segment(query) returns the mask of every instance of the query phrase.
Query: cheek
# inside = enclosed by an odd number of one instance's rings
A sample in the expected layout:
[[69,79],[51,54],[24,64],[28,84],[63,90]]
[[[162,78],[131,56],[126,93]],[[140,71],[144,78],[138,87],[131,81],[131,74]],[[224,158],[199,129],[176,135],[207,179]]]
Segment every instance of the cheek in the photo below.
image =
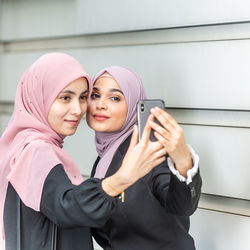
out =
[[89,102],[87,106],[87,111],[86,109],[87,115],[87,117],[90,116],[90,115],[95,109],[94,103],[93,102]]
[[55,102],[51,107],[50,112],[49,110],[48,121],[50,125],[59,122],[59,119],[63,117],[64,117],[64,116],[67,112],[65,107],[61,107],[63,106]]
[[119,125],[121,125],[121,127],[122,127],[126,120],[127,114],[127,106],[122,105],[121,107],[114,110],[115,113],[116,111],[116,115],[118,122],[119,120]]
[[127,110],[125,110],[122,114],[122,122],[123,120],[122,125],[125,123],[127,116]]
[[82,103],[81,106],[82,115],[84,115],[86,112],[88,107],[86,102],[84,103]]
[[95,106],[95,102],[93,100],[89,99],[87,105],[87,111],[90,112],[94,110]]
[[88,105],[87,107],[86,120],[88,125],[91,126],[91,119],[92,105]]

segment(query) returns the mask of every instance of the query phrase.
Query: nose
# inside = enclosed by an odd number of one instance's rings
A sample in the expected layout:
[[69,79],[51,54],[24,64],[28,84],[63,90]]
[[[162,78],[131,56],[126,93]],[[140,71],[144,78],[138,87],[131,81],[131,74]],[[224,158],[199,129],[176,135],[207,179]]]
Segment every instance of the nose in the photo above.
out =
[[85,105],[87,108],[87,104],[84,104],[80,103],[80,101],[76,101],[72,103],[71,109],[71,113],[78,116],[82,114],[84,112],[84,108],[83,106]]
[[96,108],[99,110],[106,110],[107,109],[106,100],[105,102],[104,98],[99,98],[97,102]]

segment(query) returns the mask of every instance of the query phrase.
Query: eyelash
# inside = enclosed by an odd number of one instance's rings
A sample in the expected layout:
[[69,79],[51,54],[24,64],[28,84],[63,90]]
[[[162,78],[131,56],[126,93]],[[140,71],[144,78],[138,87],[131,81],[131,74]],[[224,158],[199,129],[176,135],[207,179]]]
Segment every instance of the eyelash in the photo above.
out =
[[116,102],[119,102],[120,100],[120,98],[118,97],[111,97],[112,100]]
[[[95,94],[97,93],[92,93],[91,95],[91,99],[94,100],[101,97],[99,96],[101,95]],[[120,98],[116,96],[114,96],[110,97],[111,100],[117,102],[119,102],[121,99]]]
[[63,96],[59,98],[64,101],[68,101],[70,98],[70,96]]
[[87,95],[84,95],[80,97],[81,99],[86,100],[87,100],[88,95],[87,97]]
[[[70,96],[63,96],[59,98],[61,99],[61,100],[65,102],[69,101],[71,98]],[[87,100],[87,95],[84,95],[79,97],[81,98],[79,99],[83,100]]]
[[100,96],[94,93],[91,94],[91,99],[94,100],[100,97]]

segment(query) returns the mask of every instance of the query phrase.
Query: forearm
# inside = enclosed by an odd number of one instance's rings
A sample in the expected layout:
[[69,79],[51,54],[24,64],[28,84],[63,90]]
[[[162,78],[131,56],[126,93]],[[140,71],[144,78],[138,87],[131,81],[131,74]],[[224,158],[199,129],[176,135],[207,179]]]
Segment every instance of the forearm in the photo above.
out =
[[64,171],[62,166],[56,166],[49,174],[45,182],[41,202],[40,209],[42,213],[60,227],[67,228],[83,226],[94,227],[99,227],[104,225],[115,208],[115,199],[104,192],[101,186],[101,180],[94,178],[89,179],[77,186],[72,185]]
[[199,200],[201,191],[201,185],[202,183],[201,178],[199,173],[197,173],[193,179],[193,181],[188,185],[184,182],[180,182],[176,176],[172,176],[168,194],[166,202],[169,206],[173,212],[179,215],[184,215],[189,216],[193,214],[196,209],[198,205]]
[[200,195],[201,189],[201,178],[199,172],[195,175],[191,183],[188,186],[185,181],[181,182],[177,177],[171,173],[166,164],[159,167],[154,171],[153,184],[152,189],[153,187],[153,192],[156,197],[159,201],[162,206],[166,208],[166,212],[172,213],[178,215],[190,215],[194,212],[197,207]]
[[126,182],[117,174],[115,174],[111,176],[104,179],[103,179],[102,183],[102,187],[105,192],[109,195],[114,197],[120,194],[131,185],[132,185],[132,182]]
[[118,194],[122,202],[124,202],[125,198],[123,197],[125,196],[124,191],[136,181],[137,179],[132,178],[128,177],[130,176],[128,173],[128,175],[122,171],[118,170],[115,174],[102,180],[102,189],[109,195],[113,197],[118,196]]
[[188,149],[189,149],[192,160],[192,164],[184,173],[180,171],[170,157],[167,158],[167,160],[169,168],[174,175],[182,182],[186,182],[186,184],[187,184],[191,183],[194,176],[198,173],[199,169],[199,156],[198,156],[190,145],[187,145]]

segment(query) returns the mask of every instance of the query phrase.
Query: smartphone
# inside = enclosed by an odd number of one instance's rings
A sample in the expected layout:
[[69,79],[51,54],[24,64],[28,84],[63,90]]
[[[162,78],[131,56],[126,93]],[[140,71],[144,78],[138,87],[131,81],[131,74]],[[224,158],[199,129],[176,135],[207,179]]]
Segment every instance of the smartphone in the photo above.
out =
[[[139,138],[140,141],[142,134],[149,115],[150,115],[150,109],[156,107],[156,106],[162,109],[166,108],[165,107],[165,104],[163,100],[159,99],[147,99],[143,100],[139,100],[137,104],[137,116],[138,120]],[[150,139],[151,141],[155,141],[157,140],[154,135],[153,132],[153,130],[151,130]],[[159,124],[160,124],[158,120],[156,119],[155,118],[155,122]]]

